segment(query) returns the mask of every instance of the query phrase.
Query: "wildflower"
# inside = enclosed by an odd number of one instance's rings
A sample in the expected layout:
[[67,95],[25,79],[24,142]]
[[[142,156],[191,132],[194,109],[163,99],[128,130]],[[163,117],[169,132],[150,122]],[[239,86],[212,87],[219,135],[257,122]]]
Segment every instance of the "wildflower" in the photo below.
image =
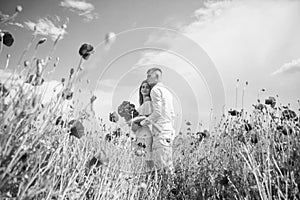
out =
[[71,100],[73,96],[73,91],[72,93],[71,89],[67,88],[63,91],[62,96],[62,97],[65,101],[65,98],[67,100]]
[[285,109],[284,111],[283,109],[281,116],[282,114],[282,119],[284,119],[291,120],[289,119],[297,120],[297,115],[295,111],[294,113],[294,111],[289,109]]
[[258,135],[255,133],[251,135],[251,141],[250,139],[251,143],[256,144],[258,143]]
[[8,47],[12,46],[13,42],[14,44],[14,39],[11,33],[7,32],[8,31],[3,31],[2,33],[1,31],[0,41],[1,43],[3,39],[3,44],[7,46]]
[[93,95],[90,100],[91,104],[92,103],[95,101],[97,97],[94,95]]
[[72,120],[69,122],[69,126],[71,126],[70,131],[70,135],[75,137],[79,139],[84,135],[84,127],[82,123],[77,120]]
[[293,133],[293,129],[289,126],[282,126],[280,125],[276,127],[277,131],[278,131],[284,135],[292,134]]
[[232,116],[238,116],[240,113],[236,110],[231,110],[227,112]]
[[115,137],[120,137],[121,133],[121,129],[119,128],[117,128],[117,129],[113,131],[112,135]]
[[245,123],[244,126],[245,130],[248,132],[252,130],[252,128],[251,124],[247,123]]
[[256,105],[253,105],[254,108],[262,112],[264,112],[265,109],[266,111],[266,106],[260,103]]
[[5,97],[8,96],[9,92],[8,89],[3,85],[5,84],[0,83],[0,96],[4,97],[5,95]]
[[58,126],[58,125],[63,126],[64,122],[62,119],[62,116],[59,116],[56,120],[55,125]]
[[108,133],[105,137],[105,140],[108,142],[110,142],[112,139],[111,135],[109,134]]
[[276,103],[276,99],[273,97],[269,97],[269,98],[265,100],[265,104],[268,105],[270,105],[273,109],[275,107]]
[[93,52],[94,47],[91,45],[86,43],[82,45],[81,46],[79,50],[80,57],[81,55],[83,59],[87,60],[89,57]]
[[137,145],[142,148],[146,148],[146,145],[140,142],[137,144]]
[[109,115],[109,121],[114,122],[114,123],[118,122],[119,118],[117,113],[115,112],[111,113]]

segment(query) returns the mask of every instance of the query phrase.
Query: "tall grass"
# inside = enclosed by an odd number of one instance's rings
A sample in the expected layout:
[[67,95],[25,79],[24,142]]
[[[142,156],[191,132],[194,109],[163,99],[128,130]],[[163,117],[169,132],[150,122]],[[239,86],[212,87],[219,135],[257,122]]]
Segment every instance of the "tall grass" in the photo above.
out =
[[[95,97],[82,109],[75,115],[73,110],[66,111],[64,106],[72,101],[74,85],[83,63],[81,57],[77,70],[71,70],[68,82],[62,81],[62,87],[49,103],[43,104],[42,78],[49,61],[48,56],[45,62],[32,62],[39,59],[32,58],[30,63],[26,62],[27,68],[21,70],[20,74],[12,75],[0,85],[0,198],[39,199],[194,199],[300,199],[299,193],[300,185],[300,139],[299,118],[285,116],[281,113],[289,108],[277,107],[270,107],[260,104],[249,114],[244,113],[224,115],[219,124],[209,133],[201,133],[194,136],[186,134],[177,137],[174,143],[174,156],[175,173],[174,177],[163,175],[157,172],[149,173],[139,172],[142,160],[133,153],[128,129],[122,128],[119,137],[112,136],[116,130],[109,128],[100,120],[95,117],[93,111],[87,109],[93,102]],[[92,121],[98,125],[92,127],[78,126]],[[56,40],[49,54],[53,54],[58,41]],[[105,139],[104,135],[112,135],[110,140]],[[28,83],[28,77],[34,75]]]

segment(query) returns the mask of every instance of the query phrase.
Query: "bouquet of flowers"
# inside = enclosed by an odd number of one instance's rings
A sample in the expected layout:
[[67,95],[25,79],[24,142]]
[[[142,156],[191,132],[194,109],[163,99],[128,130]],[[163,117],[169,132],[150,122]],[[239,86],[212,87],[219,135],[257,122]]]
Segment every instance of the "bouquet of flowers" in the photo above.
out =
[[138,116],[139,116],[139,114],[135,108],[135,105],[130,103],[129,101],[123,101],[121,105],[118,108],[118,114],[126,120],[126,122],[127,122]]

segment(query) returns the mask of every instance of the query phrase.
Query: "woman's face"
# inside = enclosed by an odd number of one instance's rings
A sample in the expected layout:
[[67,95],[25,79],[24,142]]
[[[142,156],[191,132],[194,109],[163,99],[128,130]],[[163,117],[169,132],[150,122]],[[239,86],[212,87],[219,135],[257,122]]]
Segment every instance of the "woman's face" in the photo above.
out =
[[142,95],[144,95],[145,97],[145,95],[149,96],[150,92],[150,87],[148,83],[143,83],[141,87],[141,91]]

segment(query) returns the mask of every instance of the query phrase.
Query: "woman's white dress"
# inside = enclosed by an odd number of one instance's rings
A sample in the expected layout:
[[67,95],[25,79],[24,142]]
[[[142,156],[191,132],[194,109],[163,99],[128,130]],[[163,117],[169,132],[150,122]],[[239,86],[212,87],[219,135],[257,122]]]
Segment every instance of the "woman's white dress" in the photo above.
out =
[[[151,132],[151,130],[149,126],[144,126],[142,127],[141,127],[135,132],[136,136],[136,142],[137,146],[140,142],[140,145],[144,146],[145,148],[141,147],[144,149],[145,153],[145,160],[147,161],[152,160],[152,146],[153,138]],[[139,115],[147,116],[151,114],[152,113],[151,102],[152,101],[145,101],[137,110],[139,113]]]

